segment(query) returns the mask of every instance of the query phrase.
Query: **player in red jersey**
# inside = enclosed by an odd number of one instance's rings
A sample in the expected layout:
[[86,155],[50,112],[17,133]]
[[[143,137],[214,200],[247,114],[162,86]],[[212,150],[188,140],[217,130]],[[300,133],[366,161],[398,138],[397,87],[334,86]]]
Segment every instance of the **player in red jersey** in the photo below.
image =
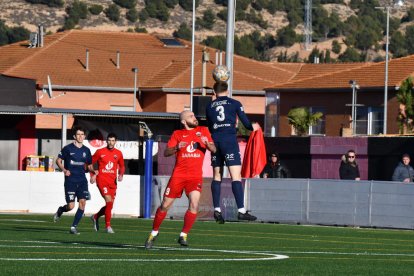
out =
[[91,175],[90,182],[92,184],[96,182],[99,190],[106,203],[106,205],[101,208],[99,212],[91,216],[91,218],[95,231],[99,231],[99,225],[98,221],[101,216],[105,215],[106,232],[112,234],[114,233],[110,223],[112,215],[112,210],[116,194],[117,186],[117,181],[122,181],[125,170],[123,155],[121,151],[115,148],[115,145],[117,141],[117,137],[113,132],[107,135],[107,146],[96,151],[92,158],[91,168],[93,169],[93,164],[98,163],[98,169]]
[[145,249],[151,249],[156,238],[161,224],[166,216],[167,212],[172,205],[176,198],[180,198],[184,190],[189,200],[189,206],[184,218],[184,225],[177,243],[183,246],[188,246],[187,235],[191,229],[197,217],[198,208],[202,187],[202,166],[206,150],[213,152],[217,151],[207,127],[198,126],[198,121],[193,112],[187,110],[180,113],[180,121],[185,129],[174,131],[170,139],[164,152],[164,156],[176,155],[176,163],[167,187],[164,193],[163,201],[157,210],[154,218],[152,231],[145,243]]

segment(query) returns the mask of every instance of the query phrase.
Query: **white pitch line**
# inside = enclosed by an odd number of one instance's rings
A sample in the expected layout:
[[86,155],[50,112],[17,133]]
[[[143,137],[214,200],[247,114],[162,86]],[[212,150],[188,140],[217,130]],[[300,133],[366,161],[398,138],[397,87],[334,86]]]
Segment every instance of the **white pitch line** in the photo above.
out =
[[[246,254],[263,256],[265,257],[251,258],[224,258],[206,259],[208,258],[198,259],[194,258],[188,259],[71,259],[49,258],[0,258],[0,261],[77,261],[88,262],[109,261],[116,262],[114,261],[123,262],[194,262],[223,261],[265,261],[286,259],[290,257],[287,256],[273,253],[260,252],[246,251],[210,249],[190,248],[159,247],[158,247],[154,247],[151,251],[157,250],[178,251],[187,251],[210,252],[214,252],[238,254],[244,255]],[[122,250],[128,250],[140,248],[145,248],[143,246],[120,245],[126,247],[105,247],[99,246],[95,247],[87,246],[89,247],[79,246],[62,246],[20,245],[0,245],[0,247],[15,248],[50,248],[63,249],[67,248],[92,249],[107,249],[111,251],[115,249]],[[43,243],[42,241],[34,241],[32,242]],[[53,242],[56,244],[62,244],[64,243]],[[47,244],[51,242],[43,242]],[[27,241],[19,241],[22,242],[29,242]],[[77,242],[72,244],[78,244]]]
[[62,259],[40,258],[0,258],[0,261],[60,261],[58,262],[65,261],[72,261],[93,262],[100,262],[102,261],[107,262],[111,261],[112,262],[204,262],[215,261],[213,262],[222,261],[262,261],[277,260],[286,259],[290,257],[283,255],[278,255],[274,254],[273,257],[265,258],[250,258],[234,259],[230,258],[222,259],[167,259]]
[[[55,246],[49,245],[51,246],[43,245],[0,245],[0,248],[46,248],[65,249],[89,249],[112,250],[132,250],[138,248],[136,247],[121,247],[101,246]],[[140,247],[145,247],[143,246],[137,246]]]
[[0,219],[0,221],[5,221],[20,222],[36,222],[45,223],[49,221],[32,220],[16,219]]
[[[314,254],[333,255],[347,255],[366,256],[398,256],[413,257],[414,253],[410,254],[398,253],[380,253],[360,252],[322,252],[302,251],[304,252],[296,251],[278,251],[278,253],[289,254]],[[263,251],[263,252],[268,253],[273,253],[268,251]]]
[[[21,240],[22,241],[18,240],[0,240],[0,242],[8,242],[25,243],[36,243],[53,244],[65,244],[60,242],[44,241],[29,241],[31,240],[27,241]],[[75,244],[77,243],[73,243],[71,244]]]
[[[288,256],[280,255],[281,254],[309,254],[332,255],[344,255],[367,256],[391,256],[414,257],[414,253],[410,254],[400,253],[381,253],[359,252],[340,252],[318,251],[279,251],[276,253],[272,251],[245,251],[227,250],[192,248],[159,247],[155,245],[151,251],[155,251],[161,249],[167,251],[188,251],[215,252],[229,253],[240,254],[252,254],[270,256],[284,256],[285,258],[289,258]],[[82,249],[119,250],[134,250],[138,248],[142,248],[145,246],[136,246],[128,244],[124,244],[116,246],[76,246],[80,244],[75,242],[71,243],[67,243],[44,241],[32,241],[28,240],[24,241],[8,240],[0,240],[0,242],[11,242],[32,243],[43,244],[55,244],[66,245],[64,246],[50,246],[34,245],[30,246],[22,245],[0,245],[0,247],[7,248],[59,248],[63,249],[68,248]],[[260,260],[260,258],[254,258],[251,260]],[[74,246],[66,246],[69,244],[73,244]],[[248,260],[246,259],[234,259],[237,260]],[[213,260],[219,260],[218,258]]]

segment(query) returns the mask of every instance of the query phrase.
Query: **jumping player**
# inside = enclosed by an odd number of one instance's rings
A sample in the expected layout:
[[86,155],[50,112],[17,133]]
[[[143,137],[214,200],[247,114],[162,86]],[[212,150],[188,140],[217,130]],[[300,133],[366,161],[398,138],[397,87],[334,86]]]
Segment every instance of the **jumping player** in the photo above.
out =
[[237,140],[237,133],[236,126],[238,117],[244,126],[250,130],[257,130],[261,127],[257,123],[251,124],[244,111],[242,104],[238,101],[228,97],[228,85],[224,82],[216,82],[214,86],[214,92],[217,98],[211,102],[206,108],[206,115],[209,129],[217,149],[217,151],[212,155],[213,179],[211,187],[214,209],[214,217],[217,223],[224,224],[224,219],[221,212],[220,203],[221,184],[224,164],[225,163],[228,167],[232,180],[232,189],[238,209],[238,219],[251,221],[256,220],[256,217],[248,213],[244,207],[244,193],[241,181],[241,159],[239,146]]
[[145,249],[151,249],[156,238],[161,224],[166,216],[169,209],[172,205],[176,198],[180,198],[184,190],[189,200],[189,206],[184,218],[184,224],[177,243],[183,246],[188,246],[187,235],[191,229],[197,217],[198,208],[202,187],[202,168],[204,156],[207,149],[214,153],[216,149],[207,127],[198,126],[198,121],[192,111],[183,111],[180,115],[180,120],[185,129],[174,131],[170,139],[164,152],[164,156],[176,155],[176,163],[167,187],[164,193],[163,201],[157,210],[154,218],[152,230],[145,243]]
[[109,133],[107,137],[107,147],[97,150],[92,158],[92,163],[89,170],[93,170],[93,164],[98,163],[98,170],[91,175],[90,182],[92,184],[96,182],[99,190],[106,203],[100,210],[99,212],[91,216],[91,218],[95,231],[99,231],[99,223],[98,221],[101,216],[105,215],[105,219],[106,233],[112,234],[116,233],[112,230],[111,224],[112,210],[116,194],[117,186],[117,181],[122,181],[125,170],[123,155],[121,151],[115,148],[115,145],[117,141],[117,136],[113,133]]
[[86,204],[86,200],[90,200],[90,195],[88,189],[88,185],[85,173],[87,173],[88,165],[91,164],[92,158],[90,150],[82,144],[85,138],[85,130],[80,127],[74,127],[74,142],[64,147],[58,155],[56,162],[57,166],[61,169],[64,174],[65,178],[64,184],[65,192],[66,205],[59,207],[52,220],[57,223],[63,213],[72,210],[75,205],[75,200],[77,197],[79,204],[78,209],[75,215],[70,231],[71,234],[79,234],[77,226],[83,216]]

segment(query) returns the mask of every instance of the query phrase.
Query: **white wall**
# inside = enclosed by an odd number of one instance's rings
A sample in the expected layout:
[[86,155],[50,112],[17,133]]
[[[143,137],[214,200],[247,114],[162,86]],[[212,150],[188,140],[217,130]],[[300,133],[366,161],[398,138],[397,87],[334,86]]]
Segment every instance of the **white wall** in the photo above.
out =
[[[18,212],[41,213],[55,213],[58,207],[65,204],[64,185],[64,177],[62,172],[41,172],[19,171],[0,171],[0,212]],[[118,184],[117,194],[113,210],[114,215],[121,215],[140,216],[140,176],[134,175],[124,175],[123,181]],[[104,204],[104,201],[100,194],[96,185],[89,184],[89,189],[91,196],[91,200],[87,201],[85,213],[90,214],[97,212]],[[76,213],[76,207],[69,213]],[[87,175],[88,179],[89,182],[89,175]]]

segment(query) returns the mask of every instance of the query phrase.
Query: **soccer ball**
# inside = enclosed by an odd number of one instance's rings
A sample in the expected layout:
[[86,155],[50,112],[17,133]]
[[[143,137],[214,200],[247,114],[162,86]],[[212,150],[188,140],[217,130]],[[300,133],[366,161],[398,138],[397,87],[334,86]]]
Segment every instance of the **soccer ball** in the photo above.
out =
[[228,68],[224,65],[219,65],[215,67],[212,73],[213,79],[217,82],[226,82],[229,80],[230,76],[230,72]]

